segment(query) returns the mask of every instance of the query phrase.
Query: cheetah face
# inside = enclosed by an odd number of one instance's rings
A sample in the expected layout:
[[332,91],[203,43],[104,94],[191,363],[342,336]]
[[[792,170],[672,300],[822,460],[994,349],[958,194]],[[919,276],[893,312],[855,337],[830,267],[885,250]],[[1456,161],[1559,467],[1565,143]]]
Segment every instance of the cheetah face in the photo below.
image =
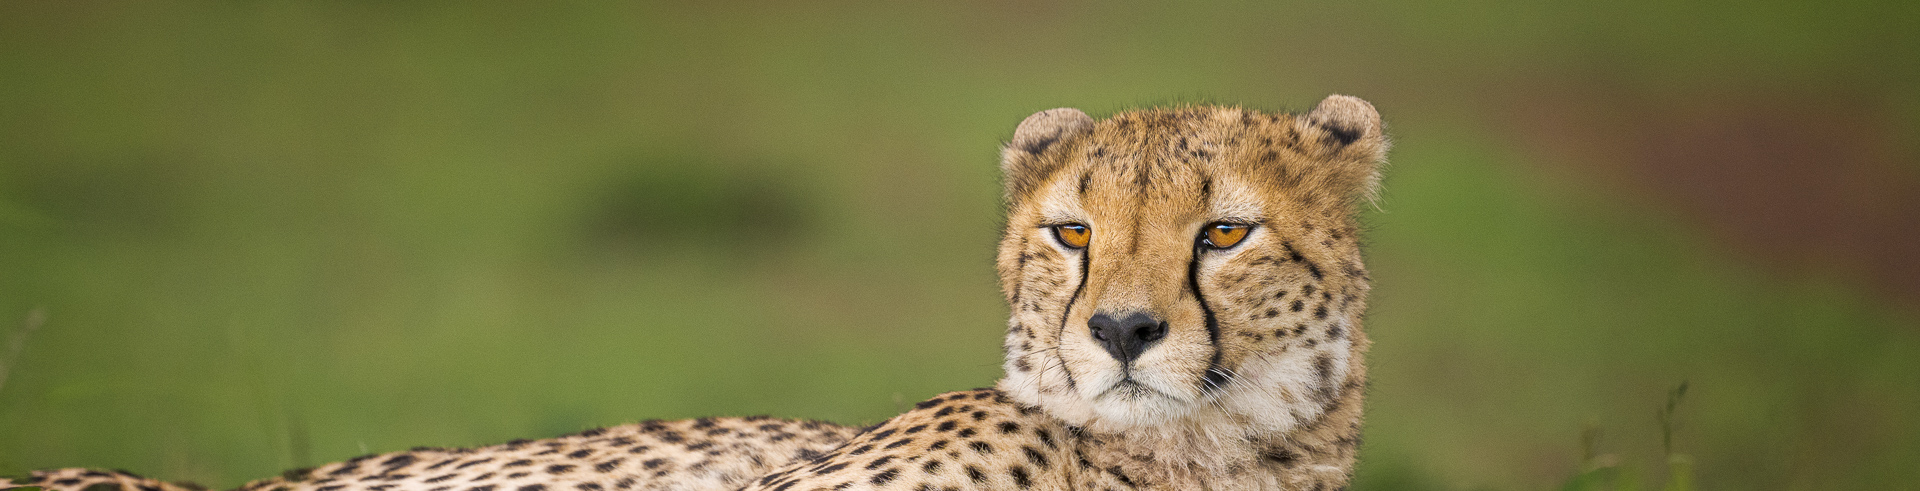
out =
[[996,263],[1011,310],[1003,391],[1070,423],[1108,432],[1226,427],[1281,432],[1324,413],[1354,374],[1366,341],[1358,325],[1368,289],[1350,210],[1355,197],[1370,193],[1387,144],[1370,104],[1355,98],[1334,95],[1307,115],[1264,114],[1237,108],[1205,107],[1123,113],[1097,123],[1075,109],[1048,110],[1025,120],[1002,155],[1010,210]]

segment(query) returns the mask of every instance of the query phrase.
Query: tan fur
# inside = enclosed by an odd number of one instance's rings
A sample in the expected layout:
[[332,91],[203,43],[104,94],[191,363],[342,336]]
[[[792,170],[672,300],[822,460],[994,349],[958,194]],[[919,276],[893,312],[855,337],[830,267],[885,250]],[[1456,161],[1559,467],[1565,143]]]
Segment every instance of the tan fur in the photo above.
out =
[[[1007,376],[994,388],[944,394],[882,424],[859,432],[829,424],[760,419],[701,420],[632,425],[553,439],[466,450],[425,449],[363,458],[248,484],[245,490],[612,491],[629,489],[904,490],[1011,489],[1339,489],[1347,485],[1359,442],[1367,339],[1360,326],[1369,289],[1352,212],[1355,200],[1372,198],[1388,144],[1374,107],[1355,97],[1331,96],[1306,115],[1272,114],[1232,107],[1201,106],[1125,112],[1097,122],[1076,109],[1054,109],[1026,118],[1002,153],[1009,213],[996,264],[1012,312],[1005,341]],[[1128,364],[1093,336],[1089,319],[1135,312],[1164,322],[1165,332]],[[160,486],[154,481],[67,470],[38,473],[31,482],[68,490],[98,483]],[[1197,241],[1205,226],[1222,222],[1252,225],[1248,236],[1230,248],[1210,248]],[[1069,223],[1087,226],[1093,237],[1083,250],[1057,241],[1051,227]]]

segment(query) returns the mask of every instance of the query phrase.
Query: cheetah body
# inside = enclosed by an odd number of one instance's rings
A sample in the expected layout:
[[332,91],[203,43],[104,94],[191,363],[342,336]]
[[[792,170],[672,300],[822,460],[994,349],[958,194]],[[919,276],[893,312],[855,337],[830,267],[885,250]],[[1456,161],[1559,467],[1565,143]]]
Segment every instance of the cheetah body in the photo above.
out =
[[[1124,489],[1320,490],[1346,487],[1359,443],[1367,339],[1360,325],[1369,289],[1351,208],[1358,199],[1372,197],[1387,144],[1377,112],[1362,99],[1332,95],[1307,114],[1272,114],[1232,107],[1203,106],[1124,112],[1098,122],[1073,108],[1043,111],[1022,122],[1001,155],[1009,212],[996,264],[1011,313],[1005,340],[1007,375],[993,388],[943,394],[875,427],[859,429],[825,423],[761,418],[720,418],[632,424],[550,439],[470,449],[428,449],[373,455],[248,483],[240,491],[472,491]],[[101,484],[154,491],[185,487],[119,472],[61,468],[11,482],[75,490]]]

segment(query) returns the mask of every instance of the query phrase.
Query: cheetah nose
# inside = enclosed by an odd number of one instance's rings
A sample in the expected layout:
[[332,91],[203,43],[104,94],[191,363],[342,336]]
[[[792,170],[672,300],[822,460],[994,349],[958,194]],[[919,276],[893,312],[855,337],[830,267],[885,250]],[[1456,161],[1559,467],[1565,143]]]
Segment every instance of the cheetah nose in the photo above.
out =
[[1119,319],[1104,313],[1097,313],[1089,319],[1088,324],[1092,337],[1099,342],[1112,357],[1125,365],[1136,359],[1146,350],[1166,336],[1167,326],[1165,322],[1141,312],[1132,312]]

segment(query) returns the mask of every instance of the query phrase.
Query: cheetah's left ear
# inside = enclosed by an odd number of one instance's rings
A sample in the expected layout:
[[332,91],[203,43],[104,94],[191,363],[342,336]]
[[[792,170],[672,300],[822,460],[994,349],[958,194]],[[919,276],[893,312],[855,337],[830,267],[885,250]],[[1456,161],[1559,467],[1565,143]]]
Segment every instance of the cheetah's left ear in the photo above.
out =
[[1335,183],[1344,188],[1348,197],[1359,197],[1371,200],[1376,198],[1381,168],[1384,164],[1389,143],[1385,136],[1381,118],[1373,105],[1357,97],[1335,94],[1327,97],[1303,117],[1296,119],[1296,124],[1303,135],[1310,136],[1317,134],[1320,145],[1331,165]]
[[1006,197],[1011,200],[1026,194],[1045,181],[1060,164],[1061,159],[1050,156],[1048,150],[1066,146],[1061,144],[1090,132],[1094,125],[1092,118],[1080,110],[1071,108],[1058,108],[1038,112],[1028,117],[1018,125],[1012,139],[1002,150],[1001,168],[1005,185]]

